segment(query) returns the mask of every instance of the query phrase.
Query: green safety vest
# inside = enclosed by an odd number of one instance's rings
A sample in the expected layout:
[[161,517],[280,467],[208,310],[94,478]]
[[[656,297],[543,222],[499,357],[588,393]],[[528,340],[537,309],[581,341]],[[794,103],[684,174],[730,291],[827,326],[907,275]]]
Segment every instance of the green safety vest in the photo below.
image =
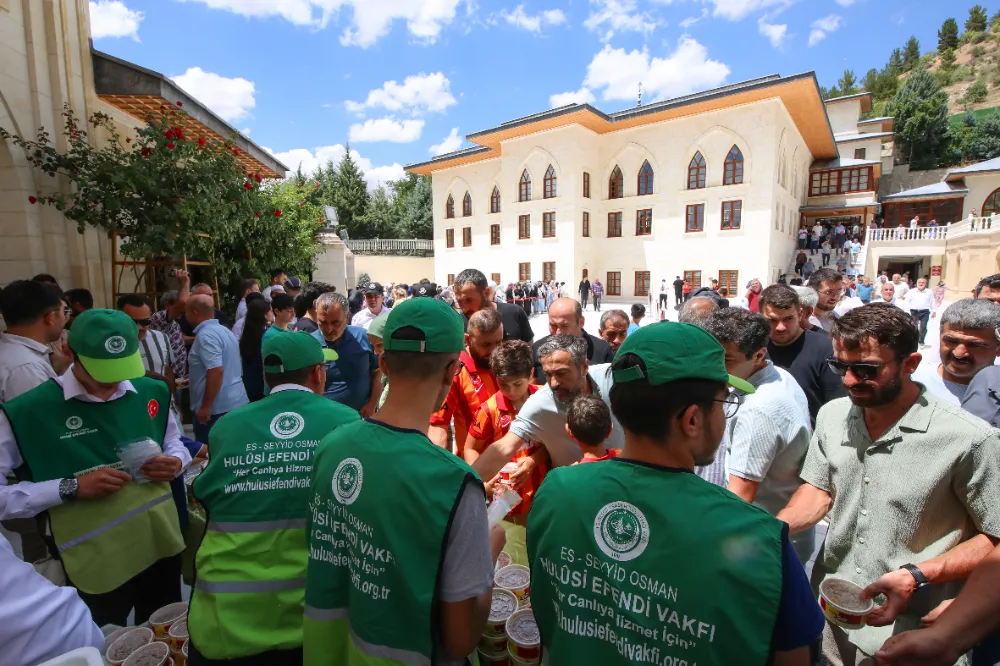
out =
[[359,419],[358,412],[308,391],[284,390],[230,412],[217,422],[210,433],[210,463],[194,482],[193,491],[207,511],[207,529],[195,557],[195,581],[188,615],[191,641],[205,658],[222,660],[249,656],[277,649],[293,649],[301,646],[307,548],[305,530],[313,457],[320,440],[333,429]]
[[[102,467],[122,468],[115,445],[146,437],[162,446],[171,407],[168,385],[158,380],[140,378],[130,381],[135,389],[110,402],[96,403],[65,399],[62,387],[53,379],[3,405],[25,464],[14,471],[20,480],[38,482],[75,477]],[[131,483],[105,498],[70,501],[48,509],[50,527],[69,579],[81,591],[91,594],[109,593],[159,560],[180,553],[185,547],[169,483]]]
[[698,666],[764,666],[768,661],[782,590],[783,522],[689,472],[667,470],[620,459],[551,470],[535,497],[526,531],[531,573],[531,602],[543,642],[543,662],[548,665],[638,663]]
[[310,493],[310,516],[308,522],[309,558],[306,587],[304,662],[306,666],[396,665],[429,666],[434,655],[438,583],[449,521],[467,483],[481,483],[475,472],[462,460],[434,444],[421,432],[396,429],[375,421],[363,421],[340,428],[324,440],[316,460]]

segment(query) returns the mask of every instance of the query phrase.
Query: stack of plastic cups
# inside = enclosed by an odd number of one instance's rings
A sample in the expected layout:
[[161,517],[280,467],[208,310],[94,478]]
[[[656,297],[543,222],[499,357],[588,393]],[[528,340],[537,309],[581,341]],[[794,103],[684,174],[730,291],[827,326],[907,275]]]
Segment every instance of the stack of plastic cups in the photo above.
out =
[[121,666],[131,654],[149,643],[153,640],[154,633],[151,629],[143,627],[132,627],[122,633],[106,648],[105,657],[110,666]]
[[509,666],[509,657],[506,630],[506,624],[510,617],[517,611],[518,605],[517,597],[510,591],[494,587],[490,614],[485,631],[478,645],[478,658],[480,666]]
[[541,654],[540,634],[532,610],[528,608],[522,608],[514,613],[508,620],[505,627],[508,639],[507,645],[510,666],[536,666],[540,664]]
[[167,638],[167,642],[170,647],[171,656],[175,662],[175,666],[186,666],[186,658],[182,652],[182,648],[187,642],[189,637],[187,625],[187,617],[177,621],[172,624],[168,632]]
[[530,571],[528,567],[516,564],[512,564],[497,570],[494,577],[495,587],[501,588],[510,591],[517,597],[519,608],[530,607]]
[[149,623],[154,633],[154,640],[166,643],[168,642],[168,633],[172,625],[179,620],[186,618],[188,610],[188,604],[183,602],[176,602],[163,607],[152,613],[149,619]]

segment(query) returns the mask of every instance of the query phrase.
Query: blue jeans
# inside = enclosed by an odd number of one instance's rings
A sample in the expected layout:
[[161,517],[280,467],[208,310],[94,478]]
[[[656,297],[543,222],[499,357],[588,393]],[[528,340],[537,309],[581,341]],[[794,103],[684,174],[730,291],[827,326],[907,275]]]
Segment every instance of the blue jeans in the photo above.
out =
[[206,444],[209,442],[209,433],[214,425],[224,414],[216,414],[211,416],[207,424],[203,424],[198,421],[197,416],[195,416],[194,431],[194,439],[198,442]]

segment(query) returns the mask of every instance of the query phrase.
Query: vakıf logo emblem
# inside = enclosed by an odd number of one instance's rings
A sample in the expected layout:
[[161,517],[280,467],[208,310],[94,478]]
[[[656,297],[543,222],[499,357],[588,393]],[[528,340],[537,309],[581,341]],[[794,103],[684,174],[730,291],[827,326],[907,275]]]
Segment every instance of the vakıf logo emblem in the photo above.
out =
[[78,416],[72,416],[67,419],[65,424],[67,429],[71,430],[77,430],[82,427],[83,423],[82,419]]
[[305,425],[304,419],[299,414],[292,412],[283,412],[274,417],[270,424],[270,432],[276,437],[280,439],[289,439],[294,437],[301,433]]
[[127,345],[125,338],[117,335],[116,336],[112,336],[107,339],[104,346],[107,351],[112,354],[119,354],[125,350]]
[[594,534],[597,544],[606,555],[618,561],[630,561],[640,556],[647,547],[649,538],[649,525],[643,513],[636,507],[628,502],[618,501],[605,505],[597,514],[594,524]]
[[342,461],[337,467],[333,476],[332,487],[334,496],[340,504],[349,505],[356,500],[362,488],[363,476],[363,469],[359,460],[355,458],[349,458]]

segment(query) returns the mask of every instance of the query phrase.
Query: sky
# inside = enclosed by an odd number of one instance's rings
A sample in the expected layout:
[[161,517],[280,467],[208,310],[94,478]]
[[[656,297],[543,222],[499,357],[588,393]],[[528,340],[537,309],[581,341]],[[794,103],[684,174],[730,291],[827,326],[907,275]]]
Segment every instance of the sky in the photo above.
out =
[[936,48],[936,31],[944,19],[954,15],[961,27],[973,2],[930,0],[522,0],[115,0],[90,1],[94,48],[162,73],[288,166],[309,172],[330,159],[339,161],[348,143],[370,186],[403,176],[403,166],[471,145],[464,136],[515,118],[574,102],[588,102],[607,113],[636,106],[641,81],[644,104],[775,73],[785,75],[815,70],[821,85],[832,86],[847,67],[860,79],[869,68],[884,66],[892,50],[916,34],[924,51]]

